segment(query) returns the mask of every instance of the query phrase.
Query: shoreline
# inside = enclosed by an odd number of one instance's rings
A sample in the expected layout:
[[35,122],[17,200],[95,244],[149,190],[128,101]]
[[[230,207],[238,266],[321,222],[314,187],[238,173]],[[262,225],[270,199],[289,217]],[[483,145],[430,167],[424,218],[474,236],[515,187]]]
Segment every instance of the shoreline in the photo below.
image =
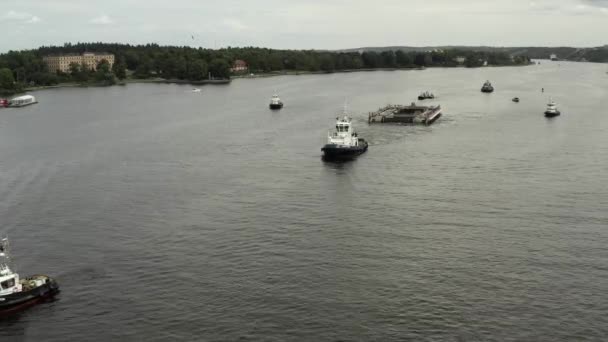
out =
[[[99,87],[122,86],[129,84],[147,83],[166,84],[208,85],[225,85],[230,84],[233,79],[243,79],[264,78],[280,76],[318,75],[329,74],[363,72],[386,71],[421,71],[434,68],[468,68],[461,65],[457,66],[412,67],[380,68],[372,68],[350,69],[327,71],[295,71],[287,70],[263,73],[234,75],[229,79],[207,80],[196,81],[173,79],[154,78],[144,79],[127,79],[119,81],[115,84],[111,85],[96,83],[84,84],[69,82],[71,83],[62,83],[54,85],[27,87],[22,90],[11,95],[12,96],[22,93],[41,90],[62,88],[87,87]],[[485,66],[486,67],[515,67],[535,65],[533,62],[529,64],[507,65]]]

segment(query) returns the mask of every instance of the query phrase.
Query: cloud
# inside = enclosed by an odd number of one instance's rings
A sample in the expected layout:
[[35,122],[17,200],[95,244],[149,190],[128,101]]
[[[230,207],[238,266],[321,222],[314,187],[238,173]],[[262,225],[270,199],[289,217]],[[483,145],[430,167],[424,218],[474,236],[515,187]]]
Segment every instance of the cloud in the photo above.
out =
[[223,24],[230,29],[234,31],[244,31],[249,29],[249,27],[237,19],[233,18],[227,18],[223,20]]
[[36,16],[32,16],[31,18],[24,22],[29,23],[33,23],[31,24],[39,22],[42,20],[40,18]]
[[11,10],[10,10],[0,17],[0,21],[8,21],[28,23],[36,23],[42,20],[39,17],[26,12],[22,12]]
[[90,23],[98,25],[109,25],[114,23],[114,21],[108,16],[104,14],[90,20]]

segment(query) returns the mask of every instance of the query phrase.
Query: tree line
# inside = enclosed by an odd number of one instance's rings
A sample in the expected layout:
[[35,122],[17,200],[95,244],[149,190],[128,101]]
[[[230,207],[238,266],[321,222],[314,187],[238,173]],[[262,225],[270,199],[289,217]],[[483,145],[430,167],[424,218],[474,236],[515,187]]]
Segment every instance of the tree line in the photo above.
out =
[[[44,46],[34,50],[12,51],[0,55],[0,89],[13,90],[22,87],[51,85],[66,82],[104,82],[110,84],[116,79],[134,78],[143,79],[154,77],[183,80],[198,81],[209,78],[220,79],[230,78],[231,74],[230,67],[235,60],[240,59],[246,62],[251,73],[264,73],[282,71],[295,71],[328,72],[347,70],[384,68],[407,68],[440,66],[447,67],[459,65],[456,57],[465,57],[465,66],[474,67],[485,65],[513,65],[529,63],[529,59],[524,56],[511,57],[509,53],[450,49],[421,52],[390,51],[338,52],[311,50],[278,50],[254,47],[226,48],[216,50],[181,46],[161,46],[157,44],[136,45],[104,43],[69,43],[62,46]],[[80,54],[86,52],[115,54],[115,62],[112,68],[104,64],[98,66],[97,71],[93,71],[82,65],[70,65],[69,73],[51,72],[43,61],[43,57],[49,55]]]

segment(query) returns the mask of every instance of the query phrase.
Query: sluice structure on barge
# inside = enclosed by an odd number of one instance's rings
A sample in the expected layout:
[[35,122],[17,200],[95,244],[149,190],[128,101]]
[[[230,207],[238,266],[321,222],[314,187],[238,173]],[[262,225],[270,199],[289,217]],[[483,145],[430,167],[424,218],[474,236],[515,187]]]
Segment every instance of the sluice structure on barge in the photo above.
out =
[[409,106],[401,105],[389,105],[379,109],[378,111],[369,113],[368,122],[371,123],[398,123],[417,124],[430,125],[442,115],[441,105],[433,106],[419,106],[413,103]]

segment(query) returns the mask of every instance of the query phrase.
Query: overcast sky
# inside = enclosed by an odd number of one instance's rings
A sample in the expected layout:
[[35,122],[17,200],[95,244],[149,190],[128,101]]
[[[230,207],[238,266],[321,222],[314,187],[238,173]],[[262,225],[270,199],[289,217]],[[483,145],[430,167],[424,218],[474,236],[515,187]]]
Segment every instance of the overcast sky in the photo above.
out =
[[551,46],[596,46],[608,44],[608,0],[374,0],[175,0],[0,0],[0,52],[68,42],[91,41],[137,43],[155,42],[161,44],[200,46],[209,48],[231,46],[257,46],[296,49],[306,48],[331,49],[395,45],[423,46],[436,45]]

